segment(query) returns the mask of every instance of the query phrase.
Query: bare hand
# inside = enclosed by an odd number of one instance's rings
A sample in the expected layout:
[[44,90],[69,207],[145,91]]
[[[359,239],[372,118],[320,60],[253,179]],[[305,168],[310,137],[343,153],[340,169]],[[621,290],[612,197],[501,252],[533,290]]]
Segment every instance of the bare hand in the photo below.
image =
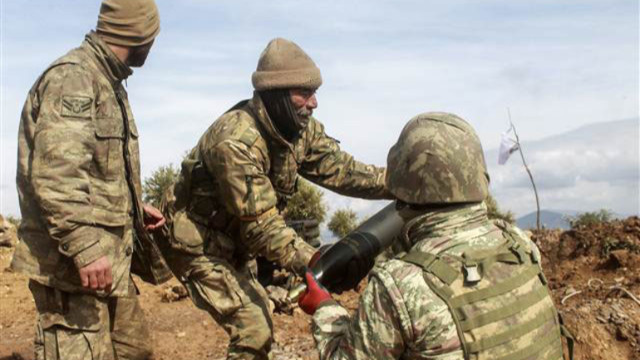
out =
[[145,230],[152,231],[159,228],[165,224],[166,220],[160,211],[154,207],[148,204],[143,204],[144,216],[144,220]]
[[110,262],[106,256],[102,256],[102,257],[79,269],[82,286],[94,290],[99,290],[110,291],[112,284],[112,270]]

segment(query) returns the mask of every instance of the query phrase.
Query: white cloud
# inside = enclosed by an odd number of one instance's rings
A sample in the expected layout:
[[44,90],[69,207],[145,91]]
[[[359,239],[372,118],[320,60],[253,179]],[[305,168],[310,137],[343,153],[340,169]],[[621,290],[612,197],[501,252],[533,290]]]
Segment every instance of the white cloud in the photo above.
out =
[[[325,82],[319,93],[318,118],[325,123],[328,133],[342,141],[342,147],[363,161],[384,166],[387,152],[407,120],[420,112],[438,110],[454,112],[471,121],[487,148],[506,127],[506,107],[510,107],[517,125],[526,140],[545,138],[589,123],[634,117],[638,115],[638,2],[585,0],[580,2],[548,0],[527,3],[500,0],[476,1],[305,1],[281,0],[265,2],[246,1],[158,0],[163,29],[145,68],[137,70],[129,82],[130,97],[140,130],[143,174],[169,162],[176,163],[215,118],[238,101],[251,96],[250,77],[262,48],[272,36],[290,37],[308,51],[321,68]],[[33,0],[29,2],[3,2],[2,27],[2,153],[2,205],[0,212],[18,212],[13,182],[15,174],[15,141],[20,110],[29,87],[46,65],[81,41],[85,31],[93,27],[98,6],[95,2]],[[543,197],[545,204],[573,191],[586,191],[599,184],[609,191],[612,208],[625,208],[623,179],[634,180],[632,163],[617,160],[632,158],[627,153],[587,152],[579,147],[529,152],[531,164],[545,189],[557,191],[556,198]],[[508,167],[509,173],[494,173],[494,188],[501,180],[510,190],[528,186],[526,175]],[[339,200],[336,196],[332,203],[349,205],[367,214],[371,202]],[[509,206],[526,212],[526,195],[515,195]]]

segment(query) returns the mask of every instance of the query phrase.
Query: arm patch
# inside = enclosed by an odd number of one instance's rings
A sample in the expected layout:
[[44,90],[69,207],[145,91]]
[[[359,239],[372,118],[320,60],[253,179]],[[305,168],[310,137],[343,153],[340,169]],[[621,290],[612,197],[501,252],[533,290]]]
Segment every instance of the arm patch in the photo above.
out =
[[69,117],[84,118],[91,118],[91,114],[93,99],[89,97],[80,96],[76,96],[62,95],[61,105],[62,107],[60,112],[61,116]]
[[255,130],[251,128],[247,128],[238,139],[240,142],[248,146],[248,147],[252,147],[258,138],[259,137],[259,133]]

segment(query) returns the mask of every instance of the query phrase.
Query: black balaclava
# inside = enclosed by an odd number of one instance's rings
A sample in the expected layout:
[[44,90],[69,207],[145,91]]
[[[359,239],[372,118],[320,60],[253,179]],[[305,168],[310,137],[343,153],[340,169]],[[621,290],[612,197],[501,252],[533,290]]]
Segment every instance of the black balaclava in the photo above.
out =
[[309,117],[298,114],[291,100],[289,89],[276,89],[272,90],[259,91],[259,94],[270,118],[275,128],[288,142],[292,142],[297,139],[301,132],[308,125]]

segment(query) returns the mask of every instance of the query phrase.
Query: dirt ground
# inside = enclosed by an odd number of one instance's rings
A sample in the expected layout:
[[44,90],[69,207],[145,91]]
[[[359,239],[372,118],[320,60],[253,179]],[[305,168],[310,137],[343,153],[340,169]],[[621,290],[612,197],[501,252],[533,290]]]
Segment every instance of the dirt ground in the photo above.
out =
[[[640,359],[640,239],[640,218],[632,217],[625,220],[563,232],[558,230],[544,230],[533,235],[543,254],[545,271],[555,299],[568,327],[576,337],[576,359],[587,360]],[[174,280],[168,284],[156,287],[139,282],[143,310],[152,330],[155,359],[225,359],[228,338],[222,329],[205,313],[195,308],[188,299],[181,297],[179,284]],[[12,254],[12,248],[0,247],[0,360],[33,359],[32,346],[35,316],[34,306],[25,277],[7,270]],[[296,308],[293,315],[274,314],[275,340],[274,359],[317,359],[312,338],[309,332],[309,317]],[[337,298],[350,309],[357,307],[357,293],[348,293]]]

